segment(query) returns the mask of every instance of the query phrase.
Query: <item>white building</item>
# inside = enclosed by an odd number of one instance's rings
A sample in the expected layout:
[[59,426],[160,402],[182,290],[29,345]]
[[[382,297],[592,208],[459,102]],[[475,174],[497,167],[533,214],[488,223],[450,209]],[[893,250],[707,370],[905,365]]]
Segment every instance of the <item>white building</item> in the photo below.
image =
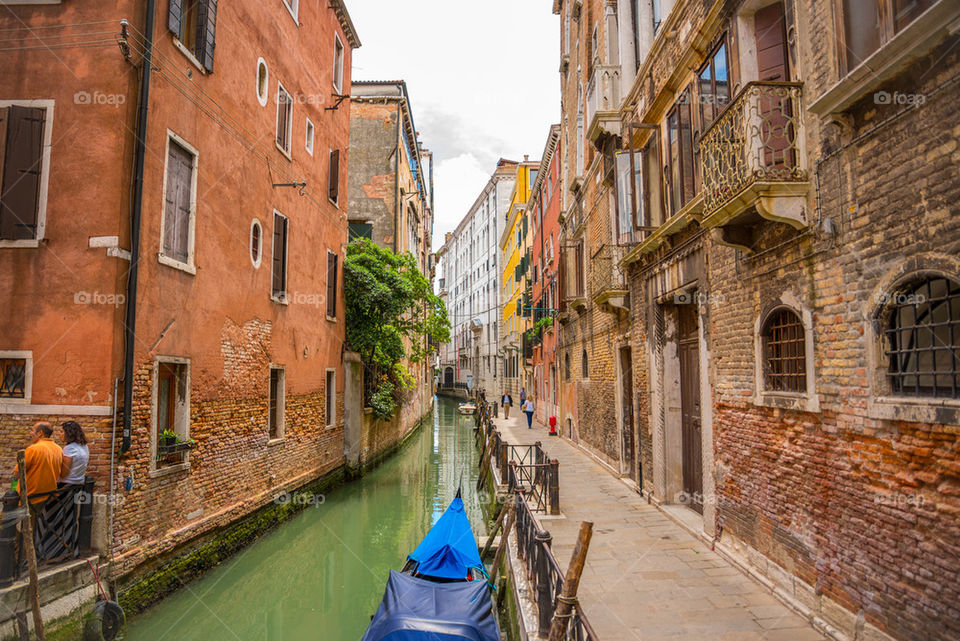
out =
[[463,387],[486,390],[488,397],[496,397],[499,392],[497,381],[499,336],[498,320],[500,316],[499,283],[500,267],[498,241],[504,225],[504,217],[509,207],[518,162],[500,159],[495,171],[469,211],[453,233],[448,233],[440,250],[440,295],[446,304],[451,325],[451,342],[440,347],[440,383],[442,388]]

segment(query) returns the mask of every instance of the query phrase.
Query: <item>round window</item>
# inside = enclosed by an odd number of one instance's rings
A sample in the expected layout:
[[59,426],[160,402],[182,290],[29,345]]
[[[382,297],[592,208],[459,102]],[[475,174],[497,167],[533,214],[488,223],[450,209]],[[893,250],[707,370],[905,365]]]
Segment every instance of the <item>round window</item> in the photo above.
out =
[[250,232],[250,258],[253,265],[256,269],[260,266],[262,255],[262,228],[260,222],[255,219],[252,222]]
[[265,106],[267,102],[269,83],[269,73],[266,63],[263,58],[258,58],[256,86],[258,100],[261,106]]

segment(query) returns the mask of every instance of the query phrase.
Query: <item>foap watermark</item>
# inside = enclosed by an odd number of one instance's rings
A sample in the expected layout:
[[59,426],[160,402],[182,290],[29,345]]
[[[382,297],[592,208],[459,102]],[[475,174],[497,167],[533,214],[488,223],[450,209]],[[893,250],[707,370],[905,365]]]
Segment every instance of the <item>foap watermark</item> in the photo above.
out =
[[277,505],[293,505],[299,507],[319,507],[325,503],[325,495],[311,493],[291,492],[284,492],[275,496],[273,502]]
[[876,294],[875,298],[875,302],[880,305],[894,304],[897,305],[920,305],[926,302],[927,298],[924,294],[920,293],[889,292],[881,292]]
[[74,304],[81,305],[111,305],[116,308],[122,306],[125,302],[125,294],[107,294],[96,291],[93,292],[79,291],[74,294]]
[[874,503],[880,505],[903,507],[907,506],[916,507],[920,507],[924,504],[925,500],[923,495],[916,493],[892,492],[894,493],[874,493]]
[[294,104],[301,105],[311,105],[320,106],[325,104],[326,100],[326,96],[323,94],[312,94],[296,93],[291,96],[291,100]]
[[675,293],[673,299],[674,304],[679,305],[686,305],[695,304],[700,306],[709,305],[720,305],[726,302],[725,296],[720,293],[711,293],[695,291],[688,291]]
[[324,305],[326,301],[325,294],[294,292],[289,295],[289,304],[313,306],[318,309]]
[[99,91],[89,92],[80,90],[74,94],[74,103],[78,105],[107,105],[118,107],[126,103],[126,96],[121,93],[114,94],[104,93]]
[[107,505],[120,506],[124,504],[126,498],[122,495],[88,494],[84,492],[78,492],[75,496],[74,502],[78,505],[92,504],[93,505]]
[[925,95],[921,93],[907,93],[896,91],[891,93],[883,90],[874,93],[874,103],[877,105],[897,105],[916,106],[923,105],[926,99]]

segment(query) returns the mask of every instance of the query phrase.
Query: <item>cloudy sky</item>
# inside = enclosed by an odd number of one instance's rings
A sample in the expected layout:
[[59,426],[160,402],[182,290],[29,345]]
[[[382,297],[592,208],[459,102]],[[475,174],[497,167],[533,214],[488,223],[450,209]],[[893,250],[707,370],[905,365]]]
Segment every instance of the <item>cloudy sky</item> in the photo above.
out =
[[500,157],[522,160],[524,153],[539,159],[551,123],[559,119],[559,18],[551,13],[552,0],[355,0],[346,1],[363,46],[354,52],[353,78],[357,80],[402,79],[407,81],[415,121],[423,144],[434,152],[435,214],[434,249],[439,247],[444,233],[456,227],[483,188]]

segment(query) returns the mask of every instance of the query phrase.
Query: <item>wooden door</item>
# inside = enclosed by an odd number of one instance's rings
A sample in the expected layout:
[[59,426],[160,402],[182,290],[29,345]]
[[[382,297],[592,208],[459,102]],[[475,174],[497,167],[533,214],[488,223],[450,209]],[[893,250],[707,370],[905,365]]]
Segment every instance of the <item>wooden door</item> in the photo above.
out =
[[621,395],[622,415],[621,447],[623,459],[629,478],[637,481],[637,469],[635,456],[633,408],[632,397],[632,356],[630,347],[620,348]]
[[[796,154],[791,145],[795,132],[791,123],[793,112],[792,100],[775,92],[766,92],[759,95],[758,111],[761,119],[762,165],[766,170],[781,169],[795,166]],[[789,56],[786,29],[786,20],[783,3],[778,2],[755,12],[755,32],[757,47],[758,80],[766,82],[786,82],[790,81]]]
[[699,351],[698,325],[695,305],[678,305],[679,337],[678,346],[680,370],[681,402],[681,422],[682,472],[683,490],[689,498],[688,503],[693,509],[702,514],[703,510],[702,499],[701,415],[700,410]]

